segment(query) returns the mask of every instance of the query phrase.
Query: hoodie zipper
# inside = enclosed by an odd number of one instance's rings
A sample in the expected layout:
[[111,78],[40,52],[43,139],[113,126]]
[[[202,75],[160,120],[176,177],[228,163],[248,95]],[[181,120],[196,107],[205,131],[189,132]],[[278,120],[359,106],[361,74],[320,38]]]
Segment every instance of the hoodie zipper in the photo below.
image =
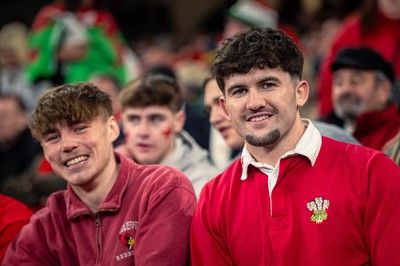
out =
[[96,234],[97,250],[97,254],[98,254],[96,259],[96,263],[98,263],[100,262],[102,257],[101,242],[101,225],[100,220],[99,213],[96,213],[94,216],[95,223],[96,229]]

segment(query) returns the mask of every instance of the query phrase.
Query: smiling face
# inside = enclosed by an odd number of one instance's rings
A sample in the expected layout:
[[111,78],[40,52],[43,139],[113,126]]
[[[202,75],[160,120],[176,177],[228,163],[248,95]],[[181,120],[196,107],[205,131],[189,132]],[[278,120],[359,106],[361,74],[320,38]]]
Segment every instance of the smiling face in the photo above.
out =
[[127,107],[123,110],[122,119],[125,136],[126,136],[127,146],[134,159],[141,164],[156,164],[160,163],[167,158],[174,148],[175,138],[175,134],[183,129],[185,118],[184,111],[179,111],[175,113],[166,106],[153,106],[141,107]]
[[225,140],[228,145],[233,149],[242,149],[244,142],[243,140],[232,126],[230,122],[219,103],[219,98],[223,95],[217,84],[216,79],[212,79],[205,84],[204,97],[204,104],[209,113],[209,120],[212,126],[214,126],[221,134]]
[[[114,156],[113,141],[119,136],[119,128],[114,116],[112,116],[112,104],[108,95],[89,82],[78,83],[67,84],[47,90],[38,100],[29,124],[32,136],[40,142],[45,156],[55,173],[70,183],[78,197],[84,198],[87,192],[99,193],[95,198],[100,199],[107,194],[118,175],[117,161]],[[98,206],[90,206],[95,210]]]
[[245,140],[250,151],[261,147],[269,149],[275,149],[275,147],[285,147],[285,149],[292,149],[297,142],[304,130],[299,111],[299,107],[304,105],[308,97],[308,84],[304,81],[293,81],[288,73],[278,69],[254,69],[245,74],[234,74],[228,77],[224,78],[226,98],[220,98],[220,102],[236,130]]
[[44,134],[41,140],[41,144],[46,158],[49,162],[53,170],[58,176],[62,177],[73,186],[77,186],[90,188],[94,188],[103,181],[107,180],[115,172],[116,164],[114,157],[112,142],[119,136],[119,127],[114,117],[104,118],[103,116],[99,116],[90,122],[82,122],[71,125],[66,125],[56,124],[48,133]]

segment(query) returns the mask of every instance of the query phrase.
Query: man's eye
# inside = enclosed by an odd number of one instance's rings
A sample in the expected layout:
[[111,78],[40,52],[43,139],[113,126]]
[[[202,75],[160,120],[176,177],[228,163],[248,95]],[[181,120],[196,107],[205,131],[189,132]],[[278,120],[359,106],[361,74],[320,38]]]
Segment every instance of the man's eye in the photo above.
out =
[[340,86],[344,83],[342,81],[338,79],[334,79],[333,81],[333,85],[338,86]]
[[127,119],[128,122],[136,124],[139,122],[139,117],[135,116],[128,116]]
[[351,80],[351,84],[354,85],[359,85],[363,83],[363,80],[360,78],[354,78]]
[[269,90],[275,87],[276,85],[273,83],[269,83],[270,82],[266,83],[263,83],[261,86],[262,89],[266,89]]
[[163,116],[152,116],[150,120],[151,120],[152,123],[157,123],[161,122],[165,120]]
[[78,125],[80,126],[76,126],[74,130],[76,130],[74,131],[80,133],[85,131],[88,127],[87,125]]
[[246,93],[246,89],[241,88],[237,88],[239,89],[236,89],[232,91],[232,95],[237,96],[238,96],[242,95]]
[[59,139],[61,137],[57,134],[50,134],[52,135],[48,135],[44,137],[44,141],[47,142],[53,142]]

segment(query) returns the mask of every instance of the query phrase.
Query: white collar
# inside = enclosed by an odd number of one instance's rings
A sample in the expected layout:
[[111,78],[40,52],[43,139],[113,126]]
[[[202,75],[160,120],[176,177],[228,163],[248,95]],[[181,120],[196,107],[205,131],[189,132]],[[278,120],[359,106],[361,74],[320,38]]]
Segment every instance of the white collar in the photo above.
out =
[[[297,155],[302,155],[309,159],[312,166],[314,165],[322,144],[322,139],[321,135],[309,119],[302,119],[303,124],[305,125],[306,129],[293,150],[289,151],[282,155],[280,159],[289,157]],[[254,158],[250,153],[245,145],[243,149],[241,158],[242,168],[241,180],[247,180],[247,171],[250,164],[258,168],[263,167],[274,168],[274,166],[258,162]]]

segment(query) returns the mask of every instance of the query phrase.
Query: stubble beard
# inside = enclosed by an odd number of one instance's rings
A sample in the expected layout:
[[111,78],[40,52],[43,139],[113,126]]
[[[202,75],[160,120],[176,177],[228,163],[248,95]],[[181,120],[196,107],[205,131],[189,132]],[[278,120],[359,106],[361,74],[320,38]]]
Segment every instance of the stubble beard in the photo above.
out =
[[257,147],[264,146],[268,146],[277,142],[279,139],[281,135],[279,129],[274,129],[266,134],[266,135],[260,137],[256,137],[258,136],[247,134],[249,135],[245,135],[245,138],[246,142],[253,146],[259,146]]
[[365,107],[365,105],[361,98],[357,97],[356,95],[350,94],[346,94],[341,97],[334,103],[335,107],[335,112],[338,117],[344,120],[354,120],[364,111]]

